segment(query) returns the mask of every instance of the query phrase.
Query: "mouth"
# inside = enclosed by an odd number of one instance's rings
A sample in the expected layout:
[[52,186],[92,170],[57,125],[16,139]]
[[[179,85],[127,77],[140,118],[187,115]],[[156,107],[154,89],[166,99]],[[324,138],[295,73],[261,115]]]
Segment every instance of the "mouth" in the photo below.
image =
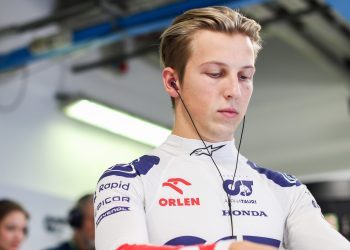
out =
[[20,243],[16,244],[12,244],[11,246],[11,249],[15,250],[19,249]]
[[218,110],[219,113],[228,118],[232,118],[236,117],[239,113],[236,109],[232,108],[226,108]]

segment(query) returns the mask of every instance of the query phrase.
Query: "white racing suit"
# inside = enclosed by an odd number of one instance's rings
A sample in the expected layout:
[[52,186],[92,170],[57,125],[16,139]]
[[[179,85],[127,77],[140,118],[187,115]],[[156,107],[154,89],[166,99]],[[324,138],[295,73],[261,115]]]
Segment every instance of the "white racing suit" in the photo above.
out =
[[[149,154],[127,164],[118,164],[106,170],[98,181],[94,202],[95,206],[96,250],[135,249],[168,249],[165,245],[177,246],[169,249],[179,249],[183,246],[195,246],[187,249],[227,249],[230,242],[224,239],[232,239],[230,214],[227,193],[232,203],[233,232],[235,240],[245,240],[273,246],[277,249],[304,250],[341,250],[350,249],[350,243],[330,226],[324,219],[314,198],[303,184],[298,181],[295,177],[263,168],[240,155],[236,175],[233,183],[237,152],[234,142],[208,143],[206,149],[200,140],[185,139],[171,134],[164,143]],[[223,182],[218,171],[209,155],[211,155],[223,177]]]

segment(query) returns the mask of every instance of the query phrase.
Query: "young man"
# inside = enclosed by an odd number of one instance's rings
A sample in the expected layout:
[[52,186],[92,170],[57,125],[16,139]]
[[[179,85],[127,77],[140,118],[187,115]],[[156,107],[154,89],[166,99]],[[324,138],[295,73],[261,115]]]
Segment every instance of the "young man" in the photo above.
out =
[[246,18],[233,10],[223,7],[215,7],[191,10],[176,18],[172,25],[161,36],[160,54],[163,67],[163,81],[166,92],[172,97],[175,115],[175,121],[172,133],[162,145],[151,152],[128,164],[115,165],[103,173],[98,183],[95,195],[96,250],[133,249],[228,249],[254,250],[286,248],[293,250],[328,249],[350,249],[350,244],[324,220],[315,200],[305,187],[294,177],[265,169],[248,160],[237,152],[234,142],[234,133],[245,114],[253,91],[253,78],[255,70],[255,61],[261,42],[259,34],[260,26],[254,21]]
[[95,248],[94,240],[95,236],[94,218],[93,195],[91,194],[86,194],[79,199],[74,207],[69,213],[68,218],[68,222],[74,231],[73,235],[71,240],[63,242],[56,247],[47,250],[94,250]]

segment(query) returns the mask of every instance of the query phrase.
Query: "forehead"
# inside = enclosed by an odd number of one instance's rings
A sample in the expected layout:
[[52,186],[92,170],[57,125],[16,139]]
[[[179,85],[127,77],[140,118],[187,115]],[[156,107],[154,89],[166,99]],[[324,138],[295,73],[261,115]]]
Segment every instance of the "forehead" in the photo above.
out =
[[81,209],[82,209],[83,213],[88,216],[92,214],[93,216],[94,212],[93,201],[94,200],[90,199],[89,200],[85,202]]
[[254,53],[253,45],[250,39],[247,35],[239,33],[227,33],[205,30],[201,30],[194,33],[190,45],[190,52],[189,62],[193,63],[198,64],[204,63],[208,61],[218,61],[230,65],[234,66],[247,65],[254,65],[255,60]]
[[7,214],[0,222],[0,223],[4,223],[21,222],[26,222],[27,220],[26,216],[22,211],[14,210]]

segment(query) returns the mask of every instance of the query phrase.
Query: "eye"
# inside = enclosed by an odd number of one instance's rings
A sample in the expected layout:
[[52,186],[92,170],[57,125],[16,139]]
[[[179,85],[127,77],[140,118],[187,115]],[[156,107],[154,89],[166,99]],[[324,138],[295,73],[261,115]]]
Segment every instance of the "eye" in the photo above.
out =
[[16,230],[16,226],[14,225],[8,225],[5,227],[7,231],[11,231],[11,232]]
[[238,77],[240,81],[247,81],[252,80],[253,76],[252,74],[242,74],[244,73],[240,74],[239,73]]
[[253,68],[248,68],[250,69],[245,69],[241,71],[238,72],[238,79],[241,81],[252,81],[253,79],[253,78],[255,71]]
[[26,227],[23,228],[23,233],[24,235],[28,235],[28,228]]
[[223,76],[225,74],[222,72],[211,72],[206,74],[212,78],[219,78]]
[[241,75],[240,74],[239,79],[244,81],[245,80],[246,80],[250,78],[247,76]]

